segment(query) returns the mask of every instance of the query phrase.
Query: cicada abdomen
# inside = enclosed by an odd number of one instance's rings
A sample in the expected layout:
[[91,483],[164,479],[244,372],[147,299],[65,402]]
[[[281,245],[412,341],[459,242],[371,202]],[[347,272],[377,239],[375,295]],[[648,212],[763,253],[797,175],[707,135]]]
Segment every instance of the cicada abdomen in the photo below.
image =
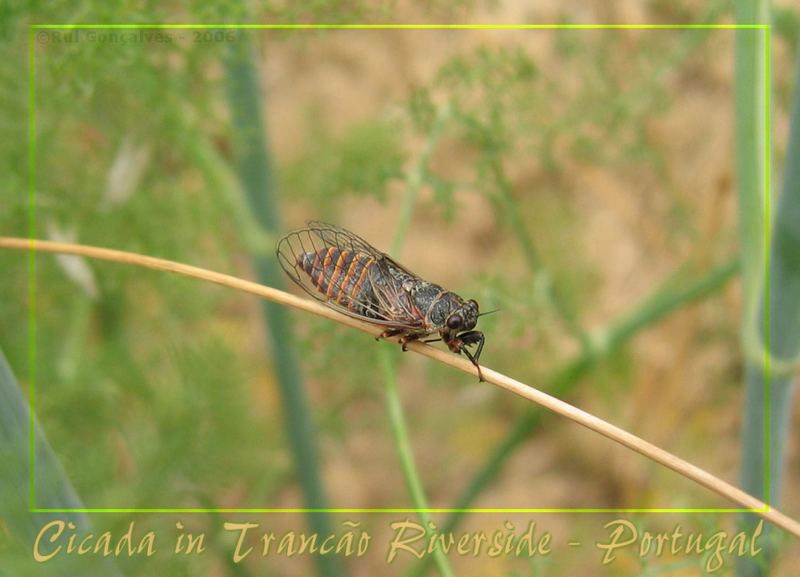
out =
[[352,250],[329,246],[314,252],[303,252],[297,256],[297,264],[309,277],[312,284],[327,300],[338,304],[357,314],[373,319],[377,319],[374,293],[368,280],[371,268],[377,262],[375,258]]

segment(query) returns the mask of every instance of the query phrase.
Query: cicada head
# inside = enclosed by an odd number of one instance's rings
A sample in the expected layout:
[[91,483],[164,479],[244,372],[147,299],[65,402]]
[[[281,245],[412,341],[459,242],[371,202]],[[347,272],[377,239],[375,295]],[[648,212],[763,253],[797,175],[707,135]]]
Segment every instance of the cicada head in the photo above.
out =
[[474,299],[464,302],[447,317],[446,324],[447,328],[454,333],[470,330],[476,326],[479,315],[479,308],[478,303]]

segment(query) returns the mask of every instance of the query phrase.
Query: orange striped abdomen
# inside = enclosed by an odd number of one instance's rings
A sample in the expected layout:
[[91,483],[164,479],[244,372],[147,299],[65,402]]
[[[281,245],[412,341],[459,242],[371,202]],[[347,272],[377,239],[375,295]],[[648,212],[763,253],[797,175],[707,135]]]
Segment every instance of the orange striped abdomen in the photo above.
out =
[[297,259],[298,264],[303,271],[308,274],[312,284],[322,294],[355,312],[368,316],[375,316],[368,312],[374,309],[374,296],[370,283],[366,282],[370,267],[375,263],[375,259],[350,250],[345,250],[334,247],[327,247],[317,252],[306,252],[299,255]]

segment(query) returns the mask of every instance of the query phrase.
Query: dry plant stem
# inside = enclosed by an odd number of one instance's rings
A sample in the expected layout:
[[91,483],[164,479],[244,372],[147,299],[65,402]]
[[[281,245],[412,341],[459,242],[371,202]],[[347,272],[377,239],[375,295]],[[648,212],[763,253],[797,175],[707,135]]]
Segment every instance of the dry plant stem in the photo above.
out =
[[[543,392],[486,367],[481,367],[484,380],[514,393],[584,426],[665,466],[745,508],[750,509],[766,520],[800,538],[800,523],[774,509],[754,497],[692,464],[620,428]],[[245,292],[288,306],[327,318],[375,336],[382,332],[382,328],[337,312],[317,302],[298,297],[263,285],[228,275],[176,262],[128,252],[83,245],[17,238],[0,237],[0,248],[37,251],[77,255],[171,272],[203,280]],[[468,360],[420,342],[410,342],[408,349],[478,377],[477,370]]]

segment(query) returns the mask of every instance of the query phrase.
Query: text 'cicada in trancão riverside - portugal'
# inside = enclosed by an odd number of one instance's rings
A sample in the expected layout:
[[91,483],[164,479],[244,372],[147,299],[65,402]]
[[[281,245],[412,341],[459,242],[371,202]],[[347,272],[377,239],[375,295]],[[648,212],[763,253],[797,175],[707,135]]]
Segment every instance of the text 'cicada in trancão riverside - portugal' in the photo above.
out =
[[[478,362],[485,340],[483,333],[474,329],[480,315],[478,303],[474,300],[465,300],[456,294],[421,278],[350,231],[329,224],[313,221],[305,228],[290,232],[277,243],[277,257],[284,271],[312,297],[345,314],[386,327],[380,338],[398,337],[404,351],[406,343],[438,333],[438,338],[428,339],[423,342],[443,341],[452,352],[463,353],[477,368],[479,378],[483,380]],[[477,345],[474,353],[468,349]]]

